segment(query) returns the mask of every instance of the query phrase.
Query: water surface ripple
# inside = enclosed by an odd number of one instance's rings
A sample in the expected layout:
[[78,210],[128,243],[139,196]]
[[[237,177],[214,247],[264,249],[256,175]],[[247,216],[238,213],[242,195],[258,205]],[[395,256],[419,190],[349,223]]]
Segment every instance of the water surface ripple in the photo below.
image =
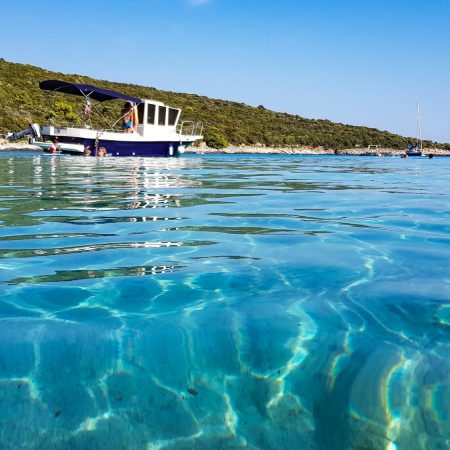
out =
[[177,159],[104,159],[6,154],[0,155],[0,449],[222,449],[389,450],[442,449],[450,447],[450,178],[450,159],[259,156],[193,156]]

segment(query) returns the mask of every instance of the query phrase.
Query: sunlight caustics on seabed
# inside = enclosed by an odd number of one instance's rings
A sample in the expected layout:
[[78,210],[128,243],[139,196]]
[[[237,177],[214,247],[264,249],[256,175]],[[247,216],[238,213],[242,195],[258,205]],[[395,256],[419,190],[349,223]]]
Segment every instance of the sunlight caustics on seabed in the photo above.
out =
[[258,156],[192,156],[180,159],[105,159],[6,154],[0,155],[0,447],[6,449],[216,449],[221,448],[334,450],[339,449],[445,449],[450,445],[450,208],[450,159]]

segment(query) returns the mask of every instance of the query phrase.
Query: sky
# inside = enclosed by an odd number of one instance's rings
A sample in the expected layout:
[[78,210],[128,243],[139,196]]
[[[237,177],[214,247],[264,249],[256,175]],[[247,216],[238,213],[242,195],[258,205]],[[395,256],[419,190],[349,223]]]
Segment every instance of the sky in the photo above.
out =
[[14,0],[1,4],[0,56],[9,61],[30,64],[60,72],[87,75],[95,78],[143,85],[176,92],[184,92],[235,101],[310,118],[378,128],[406,136],[416,136],[416,102],[420,101],[423,138],[441,142],[450,142],[450,0],[120,0],[38,0]]

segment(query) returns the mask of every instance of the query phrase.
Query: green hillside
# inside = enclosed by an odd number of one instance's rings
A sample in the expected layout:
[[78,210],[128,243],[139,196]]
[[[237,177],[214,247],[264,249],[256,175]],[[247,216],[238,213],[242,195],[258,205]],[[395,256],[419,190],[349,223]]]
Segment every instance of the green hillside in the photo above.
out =
[[[98,80],[79,75],[70,75],[53,72],[33,66],[8,62],[0,58],[0,133],[9,130],[18,130],[32,122],[44,123],[50,121],[58,122],[62,120],[72,123],[80,123],[78,115],[83,109],[83,99],[73,96],[45,93],[39,89],[39,82],[46,79],[57,79],[90,84],[105,88],[119,91],[136,97],[155,99],[183,110],[181,120],[203,121],[205,127],[204,132],[206,143],[213,147],[242,144],[247,145],[261,144],[270,147],[320,146],[336,149],[355,147],[366,147],[370,144],[388,148],[403,149],[415,140],[372,128],[352,126],[334,123],[327,120],[313,120],[294,115],[270,111],[261,106],[255,108],[241,103],[207,98],[202,96],[164,91],[153,88]],[[101,112],[112,121],[119,117],[121,102],[107,102],[101,105]],[[450,144],[439,145],[426,141],[424,145],[450,149]],[[105,126],[98,121],[94,125]],[[54,100],[49,102],[48,97]]]

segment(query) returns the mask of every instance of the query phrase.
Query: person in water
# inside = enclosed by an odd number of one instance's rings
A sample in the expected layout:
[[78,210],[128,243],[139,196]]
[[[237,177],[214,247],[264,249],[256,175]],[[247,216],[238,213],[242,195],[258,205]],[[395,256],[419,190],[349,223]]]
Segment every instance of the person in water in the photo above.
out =
[[121,112],[122,124],[125,133],[132,133],[135,129],[137,125],[137,120],[135,107],[129,102],[126,102]]
[[59,148],[59,144],[57,136],[52,139],[52,143],[51,145],[47,150],[48,152],[53,153],[60,153]]

